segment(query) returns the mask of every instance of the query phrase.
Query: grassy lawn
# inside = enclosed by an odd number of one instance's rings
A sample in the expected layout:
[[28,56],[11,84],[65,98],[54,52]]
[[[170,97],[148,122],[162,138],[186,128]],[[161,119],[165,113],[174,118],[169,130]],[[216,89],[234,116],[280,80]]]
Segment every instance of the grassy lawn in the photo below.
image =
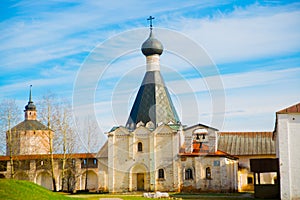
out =
[[[142,197],[142,193],[119,194],[113,195],[115,194],[66,194],[55,192],[50,191],[36,184],[26,181],[14,180],[4,179],[0,179],[0,199],[19,200],[19,199],[44,200],[77,200],[81,199],[86,200],[98,200],[102,198],[119,198],[125,200],[146,200],[147,198]],[[238,199],[247,200],[254,199],[253,194],[245,193],[228,193],[230,194],[222,193],[217,193],[190,194],[174,193],[170,193],[170,195],[173,199],[192,200],[198,199],[205,200],[215,200],[234,199]]]
[[[238,199],[247,200],[251,199],[253,200],[252,194],[244,193],[246,194],[241,193],[237,193],[227,194],[223,193],[219,194],[214,193],[194,194],[184,194],[178,193],[176,194],[171,194],[169,195],[175,199],[192,200],[199,199],[206,200],[204,199],[215,200],[234,199]],[[142,193],[138,193],[140,194],[125,194],[121,195],[105,194],[81,194],[67,195],[71,197],[86,199],[91,200],[98,200],[102,198],[119,198],[125,200],[143,200],[148,199],[143,197],[142,198]]]
[[18,200],[22,199],[41,200],[41,199],[46,200],[72,200],[73,198],[68,197],[59,193],[53,192],[46,189],[36,184],[26,181],[15,180],[5,179],[0,179],[0,199]]

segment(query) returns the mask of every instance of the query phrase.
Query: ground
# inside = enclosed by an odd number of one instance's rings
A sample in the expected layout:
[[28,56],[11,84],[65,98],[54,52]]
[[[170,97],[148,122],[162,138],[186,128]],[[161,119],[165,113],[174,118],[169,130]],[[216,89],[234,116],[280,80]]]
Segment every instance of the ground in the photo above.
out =
[[[118,194],[117,195],[111,194],[68,194],[50,191],[38,185],[31,182],[25,181],[4,179],[0,179],[0,199],[27,199],[38,200],[42,199],[57,200],[80,200],[78,199],[89,200],[114,199],[118,198],[124,200],[146,200],[147,198],[142,197],[142,193],[138,193]],[[245,200],[250,199],[254,199],[253,194],[249,193],[211,193],[193,194],[171,193],[170,194],[173,199],[193,200],[197,199],[206,200],[204,199],[211,200],[238,199]]]

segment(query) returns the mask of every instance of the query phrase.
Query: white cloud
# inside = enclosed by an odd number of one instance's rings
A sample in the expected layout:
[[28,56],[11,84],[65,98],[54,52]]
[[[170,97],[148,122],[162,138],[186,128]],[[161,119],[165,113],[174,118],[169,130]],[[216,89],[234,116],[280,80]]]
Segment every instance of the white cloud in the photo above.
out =
[[246,60],[296,52],[300,51],[300,11],[293,9],[288,10],[286,6],[278,7],[262,7],[258,5],[254,5],[245,9],[236,9],[234,13],[226,14],[213,18],[197,19],[185,18],[181,18],[179,22],[175,21],[170,22],[167,26],[175,27],[195,40],[204,47],[214,60],[218,63],[229,62],[233,62],[242,60]]
[[[139,20],[149,15],[159,15],[162,19],[157,18],[160,27],[170,27],[181,32],[204,47],[214,60],[218,63],[232,63],[243,60],[253,60],[267,57],[276,59],[277,55],[299,52],[300,48],[300,11],[291,7],[299,7],[299,3],[283,6],[264,7],[257,4],[244,8],[236,7],[233,12],[216,15],[210,18],[203,18],[196,13],[185,15],[191,8],[199,8],[199,12],[208,7],[212,8],[217,4],[227,4],[223,2],[217,3],[209,1],[202,4],[197,1],[164,3],[160,1],[141,3],[141,1],[125,1],[117,4],[113,2],[89,1],[80,4],[76,1],[69,1],[73,6],[62,8],[51,2],[44,2],[23,1],[17,5],[21,11],[19,16],[0,23],[0,55],[2,59],[1,68],[2,73],[13,72],[13,77],[5,76],[9,83],[13,83],[0,86],[2,93],[6,96],[15,96],[24,90],[24,86],[31,84],[46,88],[54,88],[63,93],[72,93],[61,89],[66,85],[72,86],[79,63],[83,61],[82,55],[86,55],[97,44],[117,32],[134,27],[145,26],[145,20]],[[264,70],[253,71],[251,67],[244,72],[222,75],[223,83],[226,90],[227,103],[226,112],[227,119],[225,126],[229,129],[243,126],[229,120],[235,117],[250,117],[256,114],[269,114],[275,112],[276,108],[294,102],[299,91],[295,85],[299,85],[299,68],[272,71]],[[99,89],[97,96],[106,96],[99,106],[102,121],[107,128],[117,123],[121,124],[127,120],[128,106],[134,96],[143,72],[137,68],[144,64],[143,56],[134,53],[133,57],[128,56],[117,62],[106,72],[103,85],[89,78],[97,76],[97,63],[87,72],[84,80],[86,86],[81,92],[91,89]],[[167,84],[176,99],[179,112],[183,112],[185,122],[189,124],[203,121],[209,124],[212,111],[212,104],[205,81],[200,78],[184,78],[180,73],[189,69],[188,63],[165,52],[161,59],[165,69],[169,67],[169,71],[161,71],[170,80]],[[121,52],[125,52],[127,48],[139,47],[145,38],[144,32],[140,35],[133,35],[113,45],[106,53],[99,55],[113,58]],[[169,36],[155,28],[158,38],[166,45],[166,49],[170,49],[169,43],[175,49],[180,49],[185,44],[175,39],[167,41]],[[122,110],[118,116],[108,118],[111,102],[106,101],[111,98],[116,98],[117,110]],[[187,115],[195,109],[189,105],[192,92],[196,92],[199,116]],[[32,77],[14,78],[22,75],[25,70],[40,67],[45,70],[33,71]],[[187,55],[193,55],[194,47],[186,50]],[[48,64],[53,61],[53,68],[44,67],[44,63]],[[213,82],[216,77],[207,77],[208,82]],[[212,84],[210,90],[218,89],[220,85],[216,88]],[[205,61],[199,56],[197,61],[201,62]],[[65,64],[67,70],[60,68]],[[113,81],[119,81],[115,86]],[[281,69],[286,66],[283,62]],[[273,62],[268,69],[272,68]]]

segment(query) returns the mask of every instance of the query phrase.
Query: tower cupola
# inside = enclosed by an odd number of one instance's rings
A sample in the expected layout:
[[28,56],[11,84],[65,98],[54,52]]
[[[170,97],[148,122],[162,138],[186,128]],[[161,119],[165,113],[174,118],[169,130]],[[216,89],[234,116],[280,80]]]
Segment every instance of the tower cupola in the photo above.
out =
[[25,107],[25,111],[24,109],[25,115],[25,120],[36,120],[36,107],[33,102],[32,99],[32,90],[31,92],[32,85],[30,85],[29,100],[27,105]]
[[156,54],[161,55],[163,51],[163,46],[161,42],[157,39],[155,38],[153,34],[152,29],[150,30],[150,34],[148,38],[142,45],[141,50],[144,55],[147,56],[155,55]]

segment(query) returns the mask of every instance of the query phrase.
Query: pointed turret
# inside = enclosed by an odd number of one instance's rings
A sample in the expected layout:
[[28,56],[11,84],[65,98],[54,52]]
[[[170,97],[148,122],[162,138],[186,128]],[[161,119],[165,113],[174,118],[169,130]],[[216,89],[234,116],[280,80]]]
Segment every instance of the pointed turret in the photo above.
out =
[[29,99],[28,103],[25,107],[25,111],[24,109],[25,115],[25,120],[36,120],[36,107],[33,102],[32,99],[32,93],[31,88],[32,90],[32,85],[30,85]]
[[176,111],[174,107],[167,88],[161,75],[160,70],[160,64],[159,60],[161,55],[163,51],[163,46],[159,40],[155,38],[152,32],[152,22],[150,25],[150,34],[146,41],[142,45],[141,49],[142,53],[146,56],[146,63],[147,70],[142,83],[139,90],[132,108],[126,126],[129,129],[135,129],[138,122],[142,122],[145,124],[151,122],[156,126],[161,123],[165,123],[166,124],[171,123],[175,124],[179,123],[179,119]]

